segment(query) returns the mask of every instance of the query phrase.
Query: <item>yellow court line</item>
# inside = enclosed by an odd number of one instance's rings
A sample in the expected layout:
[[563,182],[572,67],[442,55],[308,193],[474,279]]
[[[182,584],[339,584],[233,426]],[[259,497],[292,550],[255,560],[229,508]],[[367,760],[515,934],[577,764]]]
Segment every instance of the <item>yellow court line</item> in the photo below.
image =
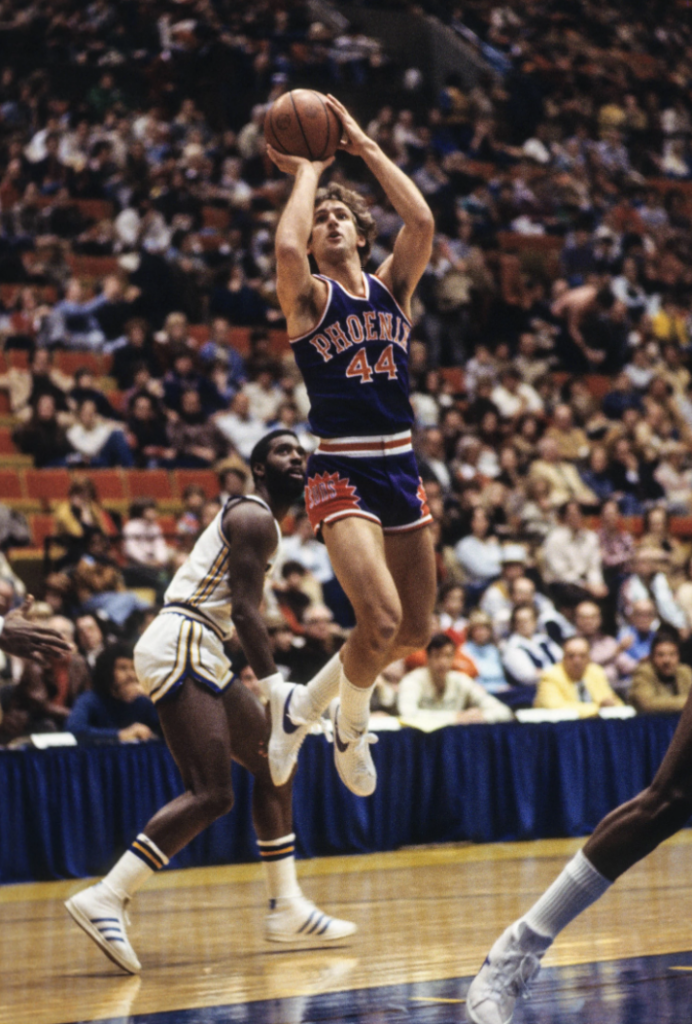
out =
[[433,997],[410,997],[410,1001],[424,1002],[429,1003],[454,1004],[462,1004],[467,1001],[464,999]]
[[692,966],[672,966],[668,968],[671,970],[686,972],[692,972]]

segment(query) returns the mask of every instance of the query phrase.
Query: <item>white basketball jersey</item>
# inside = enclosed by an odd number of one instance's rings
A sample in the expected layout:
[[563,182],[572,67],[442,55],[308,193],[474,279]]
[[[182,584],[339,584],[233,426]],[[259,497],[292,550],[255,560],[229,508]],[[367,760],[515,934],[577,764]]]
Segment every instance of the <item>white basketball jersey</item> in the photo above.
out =
[[[230,555],[229,545],[221,530],[225,507],[199,537],[186,561],[177,571],[164,595],[164,608],[179,606],[187,614],[212,627],[222,639],[226,639],[232,634],[230,581],[228,567]],[[266,573],[270,573],[282,538],[279,523],[275,520],[277,543],[267,567]],[[252,495],[240,500],[254,501],[270,511],[269,506],[260,498]]]

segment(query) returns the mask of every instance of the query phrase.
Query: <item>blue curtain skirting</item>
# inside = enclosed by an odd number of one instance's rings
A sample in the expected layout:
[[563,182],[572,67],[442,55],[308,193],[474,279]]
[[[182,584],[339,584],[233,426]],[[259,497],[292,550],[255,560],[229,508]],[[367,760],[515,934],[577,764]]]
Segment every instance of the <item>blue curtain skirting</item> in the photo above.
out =
[[[412,729],[381,733],[373,752],[379,776],[377,792],[370,799],[357,799],[340,783],[332,762],[332,748],[323,737],[308,737],[302,751],[294,791],[294,817],[299,855],[306,857],[393,850],[406,845],[456,841],[489,842],[577,836],[591,832],[603,816],[649,784],[671,740],[678,718],[669,717],[563,723],[450,727],[427,735]],[[104,873],[157,809],[182,791],[178,771],[162,742],[137,745],[53,749],[44,751],[0,751],[0,883],[90,876]],[[252,779],[234,764],[235,808],[182,851],[171,864],[176,867],[237,863],[257,859],[251,816]]]

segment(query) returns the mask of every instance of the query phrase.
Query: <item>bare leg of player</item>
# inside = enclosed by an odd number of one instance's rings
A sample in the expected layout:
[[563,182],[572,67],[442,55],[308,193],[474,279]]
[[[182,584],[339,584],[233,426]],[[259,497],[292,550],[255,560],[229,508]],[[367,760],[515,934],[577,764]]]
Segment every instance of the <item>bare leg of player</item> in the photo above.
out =
[[[265,923],[265,937],[276,941],[329,940],[354,933],[355,925],[326,916],[303,897],[295,876],[294,839],[291,826],[291,784],[278,789],[271,782],[267,761],[259,752],[267,747],[267,721],[259,702],[236,682],[222,698],[225,714],[220,713],[218,697],[188,678],[172,698],[159,704],[158,710],[165,738],[183,778],[185,792],[157,812],[102,882],[74,896],[65,904],[71,915],[110,958],[129,973],[136,973],[142,968],[126,934],[125,913],[130,900],[156,870],[168,864],[169,859],[212,822],[232,809],[231,759],[233,755],[257,775],[253,798],[253,818],[258,828],[259,844],[270,894],[270,910]],[[232,747],[232,732],[239,736],[237,756]]]
[[402,606],[395,582],[387,565],[383,531],[378,525],[360,517],[349,517],[323,527],[324,538],[335,573],[354,609],[356,624],[341,652],[342,664],[338,705],[332,705],[330,713],[333,720],[335,764],[339,775],[346,786],[359,796],[369,796],[376,788],[376,772],[368,746],[376,739],[367,732],[371,694],[378,673],[392,660],[391,654],[402,623]]
[[387,565],[394,581],[402,606],[402,620],[389,657],[391,662],[426,647],[430,637],[431,619],[435,604],[436,592],[436,569],[431,528],[427,526],[406,532],[385,534],[384,542]]
[[[272,731],[269,746],[269,758],[272,777],[277,784],[282,784],[290,777],[303,741],[312,725],[340,692],[343,676],[347,682],[344,688],[352,703],[361,702],[359,728],[366,729],[371,686],[378,672],[389,663],[425,646],[429,636],[431,616],[434,607],[436,574],[431,530],[427,527],[382,536],[379,529],[366,522],[362,539],[356,525],[354,543],[359,559],[354,567],[355,558],[347,558],[342,572],[355,578],[348,583],[357,604],[358,625],[340,653],[344,664],[336,654],[305,687],[286,684],[275,685],[269,695],[272,718]],[[374,613],[372,594],[379,594],[383,607],[389,599],[391,610],[384,627],[387,634],[396,618],[396,600],[401,606],[401,618],[391,646],[384,655],[372,640]],[[350,537],[352,531],[347,524],[364,524],[362,520],[354,518],[343,521],[347,529],[337,534],[337,558],[343,536]],[[381,593],[382,567],[378,560],[385,559],[387,596]],[[347,736],[342,710],[339,719],[340,740]],[[372,779],[366,774],[365,785],[371,785]],[[337,748],[335,758],[343,761]],[[392,583],[396,592],[396,599],[391,589]],[[334,551],[333,539],[328,542]],[[358,787],[355,792],[365,795]],[[359,561],[364,552],[363,565]]]
[[692,698],[689,698],[668,751],[651,785],[636,797],[607,815],[598,826],[584,848],[571,860],[557,879],[527,913],[507,929],[497,941],[468,992],[467,1011],[473,1024],[492,1024],[510,1022],[517,996],[539,969],[541,957],[558,934],[576,917],[604,894],[617,878],[685,825],[692,814]]

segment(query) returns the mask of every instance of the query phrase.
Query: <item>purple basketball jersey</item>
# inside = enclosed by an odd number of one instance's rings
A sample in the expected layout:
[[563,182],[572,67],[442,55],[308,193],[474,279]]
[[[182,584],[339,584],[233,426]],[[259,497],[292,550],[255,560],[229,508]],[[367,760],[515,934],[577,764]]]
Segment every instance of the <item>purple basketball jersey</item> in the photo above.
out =
[[311,431],[320,438],[328,438],[391,434],[411,429],[414,417],[409,399],[408,346],[411,325],[386,286],[375,276],[363,273],[366,295],[362,298],[350,294],[339,283],[321,275],[316,275],[328,284],[329,292],[325,311],[318,325],[305,335],[291,340],[294,356],[305,381],[311,404],[309,419]]

